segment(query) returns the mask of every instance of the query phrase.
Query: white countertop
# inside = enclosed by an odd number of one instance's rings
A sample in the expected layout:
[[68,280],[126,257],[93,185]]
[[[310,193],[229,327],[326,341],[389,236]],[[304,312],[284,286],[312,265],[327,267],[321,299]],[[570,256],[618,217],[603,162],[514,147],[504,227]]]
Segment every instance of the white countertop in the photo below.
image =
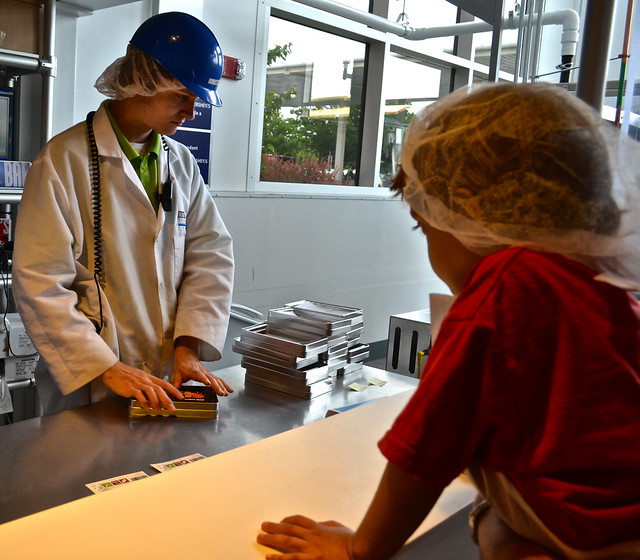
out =
[[[56,559],[170,558],[248,560],[264,558],[267,549],[257,544],[255,540],[262,520],[278,520],[287,515],[298,513],[322,520],[334,519],[353,527],[357,526],[369,503],[385,464],[376,444],[389,427],[412,393],[408,391],[208,458],[152,477],[0,525],[0,548],[3,559],[45,558]],[[462,479],[456,479],[447,489],[432,512],[414,536],[418,535],[468,504],[475,494],[473,487]],[[52,472],[51,476],[64,477],[63,472]]]

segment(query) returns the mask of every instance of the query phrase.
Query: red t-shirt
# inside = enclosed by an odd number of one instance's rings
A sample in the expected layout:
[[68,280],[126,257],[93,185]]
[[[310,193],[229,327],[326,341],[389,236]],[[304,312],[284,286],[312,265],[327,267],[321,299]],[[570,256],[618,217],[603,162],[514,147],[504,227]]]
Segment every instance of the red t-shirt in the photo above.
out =
[[570,547],[587,550],[640,538],[640,304],[627,292],[594,279],[595,273],[583,265],[554,254],[512,247],[484,257],[471,271],[460,294],[442,324],[417,391],[378,446],[391,463],[437,487],[444,487],[469,465],[505,474],[547,527]]

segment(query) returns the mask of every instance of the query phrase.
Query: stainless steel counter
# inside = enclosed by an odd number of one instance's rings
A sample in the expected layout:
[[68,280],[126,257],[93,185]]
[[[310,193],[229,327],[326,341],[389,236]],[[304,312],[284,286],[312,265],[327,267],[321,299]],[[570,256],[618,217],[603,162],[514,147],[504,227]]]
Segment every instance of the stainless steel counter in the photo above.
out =
[[[0,427],[0,524],[92,494],[84,484],[141,470],[151,475],[156,473],[149,465],[196,453],[211,456],[324,418],[328,410],[349,406],[388,396],[414,388],[418,384],[416,379],[365,366],[362,371],[337,380],[332,392],[309,400],[302,400],[276,391],[244,389],[244,369],[238,365],[215,372],[231,383],[235,391],[229,398],[220,398],[218,418],[205,420],[147,417],[133,419],[128,416],[128,400],[119,398],[47,416]],[[366,384],[373,376],[388,382],[382,387],[370,385],[362,392],[351,391],[346,387],[353,382]]]

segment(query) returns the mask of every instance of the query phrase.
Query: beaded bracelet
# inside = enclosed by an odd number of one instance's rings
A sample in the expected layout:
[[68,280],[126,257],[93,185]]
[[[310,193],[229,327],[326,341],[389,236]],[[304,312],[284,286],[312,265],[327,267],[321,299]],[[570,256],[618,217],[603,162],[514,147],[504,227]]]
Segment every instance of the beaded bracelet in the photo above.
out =
[[476,545],[478,544],[478,527],[480,519],[485,512],[490,508],[490,505],[484,498],[473,505],[469,515],[469,525],[471,538]]

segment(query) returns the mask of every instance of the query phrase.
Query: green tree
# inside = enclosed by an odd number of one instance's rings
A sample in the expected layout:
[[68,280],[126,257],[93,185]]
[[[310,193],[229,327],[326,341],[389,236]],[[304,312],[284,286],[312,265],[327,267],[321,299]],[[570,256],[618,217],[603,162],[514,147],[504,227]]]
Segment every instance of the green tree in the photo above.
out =
[[[303,106],[290,110],[291,116],[283,116],[282,108],[287,106],[287,102],[297,96],[295,85],[284,91],[267,91],[265,97],[262,146],[263,153],[308,165],[314,161],[321,167],[329,167],[328,163],[334,156],[338,125],[338,118],[310,118],[310,112],[315,109],[338,109],[338,105]],[[360,104],[352,105],[346,128],[346,144],[344,162],[344,168],[353,168],[357,167],[360,126]],[[285,61],[292,51],[292,44],[278,45],[267,52],[267,67],[280,60]],[[272,168],[268,173],[264,170],[263,177],[274,176]],[[263,158],[263,164],[274,161]],[[300,175],[317,175],[312,173],[305,173],[301,171]]]
[[[293,157],[300,153],[307,153],[311,151],[311,146],[303,125],[295,118],[291,117],[287,118],[282,115],[282,108],[285,102],[296,96],[296,87],[291,87],[287,90],[282,92],[266,91],[263,121],[263,137],[262,141],[263,153]],[[267,67],[279,60],[285,61],[292,49],[292,42],[285,45],[277,45],[267,52]]]

